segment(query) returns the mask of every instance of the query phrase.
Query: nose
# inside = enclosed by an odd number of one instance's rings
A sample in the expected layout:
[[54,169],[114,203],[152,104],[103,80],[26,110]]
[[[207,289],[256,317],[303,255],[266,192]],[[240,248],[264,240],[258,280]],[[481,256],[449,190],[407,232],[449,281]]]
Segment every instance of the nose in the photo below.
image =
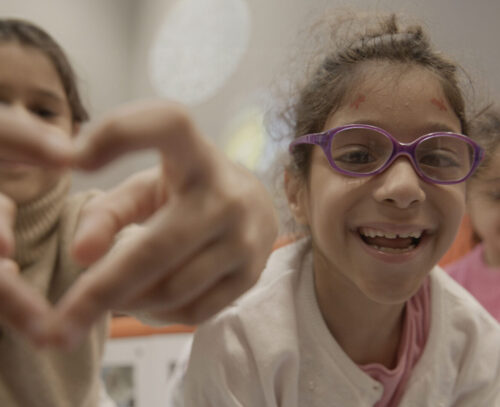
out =
[[422,186],[422,181],[416,172],[408,158],[404,157],[399,157],[393,162],[391,166],[378,176],[381,177],[381,182],[375,191],[374,196],[377,201],[392,204],[399,208],[403,209],[411,207],[425,200],[426,196]]

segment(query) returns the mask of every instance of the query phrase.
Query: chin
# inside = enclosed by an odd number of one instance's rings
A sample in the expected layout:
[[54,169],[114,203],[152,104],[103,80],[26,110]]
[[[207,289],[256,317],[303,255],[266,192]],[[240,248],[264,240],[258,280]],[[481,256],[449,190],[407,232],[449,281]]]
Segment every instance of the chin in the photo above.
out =
[[407,274],[398,278],[387,276],[373,284],[360,287],[364,294],[371,300],[380,304],[392,305],[403,304],[411,298],[421,287],[428,273],[423,274],[425,275],[414,276],[410,276]]
[[3,191],[1,192],[11,199],[18,205],[26,204],[35,200],[40,197],[44,192],[40,190],[32,190],[26,189],[22,191],[17,190],[13,191]]
[[32,171],[30,174],[26,174],[22,179],[2,180],[0,183],[0,189],[1,193],[9,197],[18,205],[29,203],[41,197],[57,184],[58,178],[50,176],[46,176],[44,177],[40,175],[40,171]]

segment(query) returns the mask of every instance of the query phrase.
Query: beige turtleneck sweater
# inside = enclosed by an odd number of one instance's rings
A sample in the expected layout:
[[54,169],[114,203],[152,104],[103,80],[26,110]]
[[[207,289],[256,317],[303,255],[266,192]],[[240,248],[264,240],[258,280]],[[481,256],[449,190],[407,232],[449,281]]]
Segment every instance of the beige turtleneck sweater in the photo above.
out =
[[[83,343],[76,350],[69,352],[57,350],[38,350],[20,335],[6,327],[2,327],[0,338],[0,407],[94,407],[98,405],[100,381],[99,377],[104,344],[107,334],[107,316],[95,325]],[[15,228],[16,250],[15,258],[21,269],[22,276],[54,305],[83,270],[69,256],[69,248],[81,208],[86,201],[91,197],[93,193],[83,193],[68,197],[70,181],[69,176],[63,178],[56,187],[40,198],[25,205],[19,205]]]

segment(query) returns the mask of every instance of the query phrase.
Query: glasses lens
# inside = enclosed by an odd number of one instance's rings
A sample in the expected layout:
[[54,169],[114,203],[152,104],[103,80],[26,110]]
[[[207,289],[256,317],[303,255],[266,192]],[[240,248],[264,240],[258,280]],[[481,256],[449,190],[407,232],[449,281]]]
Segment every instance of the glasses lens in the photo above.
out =
[[416,161],[422,172],[427,176],[432,179],[440,181],[457,181],[467,176],[471,169],[474,157],[474,149],[472,145],[465,140],[451,135],[441,135],[429,138],[419,143],[415,151]]
[[382,167],[392,154],[393,148],[391,140],[385,135],[375,130],[362,128],[351,128],[340,131],[333,137],[331,145],[331,155],[336,166],[340,169],[347,172],[358,174],[365,174],[373,172]]

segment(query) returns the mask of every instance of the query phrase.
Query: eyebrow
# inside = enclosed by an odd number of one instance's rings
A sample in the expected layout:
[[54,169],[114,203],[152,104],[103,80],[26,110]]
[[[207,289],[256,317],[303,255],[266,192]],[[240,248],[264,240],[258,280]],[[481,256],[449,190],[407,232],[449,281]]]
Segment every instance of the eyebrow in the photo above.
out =
[[446,132],[457,133],[457,131],[449,126],[445,124],[441,123],[432,123],[426,126],[425,127],[425,133],[440,132]]
[[[29,90],[31,94],[44,99],[47,99],[53,102],[60,103],[65,103],[65,98],[59,94],[49,89],[40,87],[32,88]],[[0,92],[4,92],[8,94],[12,92],[12,89],[8,86],[0,84]]]
[[50,90],[45,89],[41,88],[37,88],[39,89],[34,89],[33,92],[36,96],[53,101],[54,102],[61,103],[65,103],[65,98],[58,94]]
[[[422,131],[420,132],[422,135],[437,132],[446,132],[457,133],[457,131],[449,126],[443,123],[437,122],[431,122],[422,127]],[[380,122],[376,120],[366,119],[361,119],[352,124],[362,124],[371,125],[385,129],[384,125]]]

